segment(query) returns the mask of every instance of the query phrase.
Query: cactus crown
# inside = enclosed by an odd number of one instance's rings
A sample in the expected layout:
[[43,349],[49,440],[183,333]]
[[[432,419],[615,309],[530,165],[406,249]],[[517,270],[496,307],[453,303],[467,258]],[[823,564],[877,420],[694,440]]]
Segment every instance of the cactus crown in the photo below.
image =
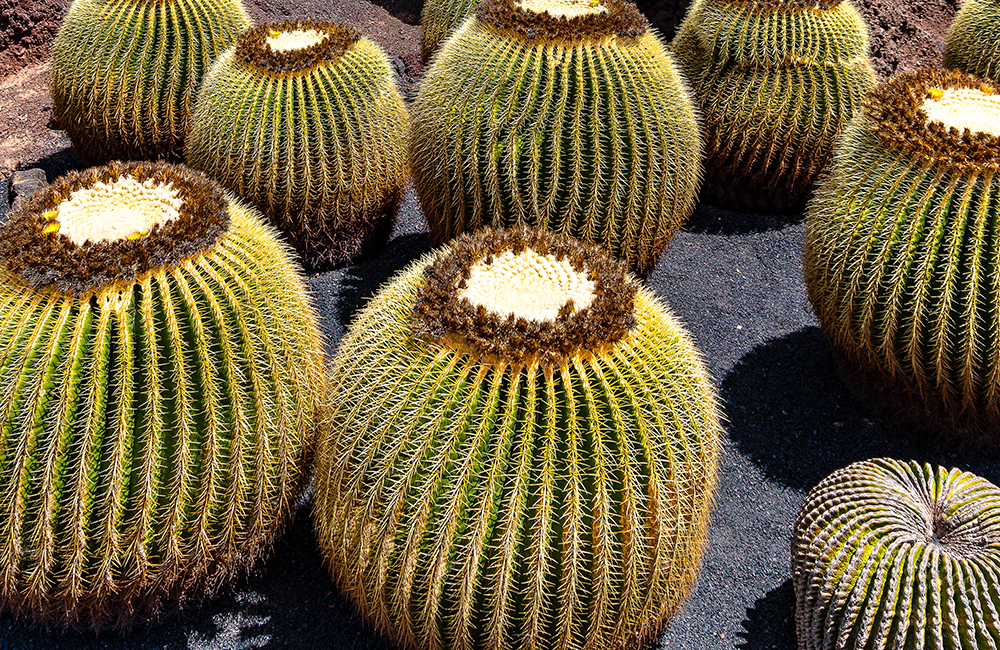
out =
[[238,39],[235,52],[239,59],[265,72],[280,75],[309,71],[322,63],[335,61],[349,50],[361,37],[361,33],[351,27],[336,23],[302,18],[259,25],[243,32]]
[[873,132],[888,145],[898,147],[918,159],[964,172],[1000,171],[1000,88],[977,77],[953,70],[931,69],[901,74],[871,92],[863,108]]
[[0,260],[27,283],[37,287],[52,286],[65,293],[80,294],[117,282],[131,280],[148,271],[165,266],[172,266],[215,245],[229,225],[227,204],[220,186],[193,170],[164,163],[118,163],[66,175],[38,193],[13,212],[0,237]]
[[626,276],[625,266],[597,247],[546,231],[523,227],[507,230],[486,230],[457,237],[425,271],[426,279],[413,309],[413,331],[416,337],[441,341],[502,363],[529,363],[533,361],[554,366],[577,354],[594,351],[622,339],[635,324],[633,313],[636,287]]
[[728,4],[741,5],[746,5],[755,10],[813,10],[826,11],[837,8],[842,2],[842,0],[727,0]]
[[635,5],[627,0],[485,0],[476,11],[476,19],[498,30],[510,33],[530,41],[545,40],[571,41],[592,40],[614,37],[637,40],[646,32],[649,23]]

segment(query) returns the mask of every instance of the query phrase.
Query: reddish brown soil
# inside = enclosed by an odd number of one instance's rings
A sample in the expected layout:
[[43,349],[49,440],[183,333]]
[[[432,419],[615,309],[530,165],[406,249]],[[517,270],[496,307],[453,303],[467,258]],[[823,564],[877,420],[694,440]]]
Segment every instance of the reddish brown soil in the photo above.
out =
[[[47,83],[49,46],[69,0],[0,0],[0,181],[5,181],[13,169],[40,166],[46,169],[50,180],[67,168],[80,165],[63,132],[52,121]],[[247,9],[255,23],[301,15],[349,23],[380,44],[394,60],[404,92],[412,93],[421,70],[419,58],[419,19],[423,0],[246,0]],[[941,64],[945,31],[956,10],[956,0],[856,0],[872,31],[873,65],[883,78],[900,71]],[[691,0],[640,0],[639,5],[666,39],[670,39]]]

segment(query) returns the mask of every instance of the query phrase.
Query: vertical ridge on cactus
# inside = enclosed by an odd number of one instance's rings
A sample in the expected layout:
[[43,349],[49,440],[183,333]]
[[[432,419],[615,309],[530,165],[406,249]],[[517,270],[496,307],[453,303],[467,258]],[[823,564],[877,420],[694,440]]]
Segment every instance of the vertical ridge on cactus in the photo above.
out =
[[380,47],[352,28],[334,23],[298,19],[258,26],[243,33],[235,46],[221,55],[206,76],[192,115],[192,126],[185,148],[187,163],[206,172],[238,196],[252,203],[286,234],[306,264],[314,267],[346,261],[383,242],[388,236],[409,176],[409,118],[395,84],[390,62]]
[[513,0],[488,0],[446,43],[427,72],[413,107],[413,178],[435,243],[440,244],[459,234],[489,225],[502,227],[525,223],[603,245],[640,275],[649,273],[673,234],[693,210],[700,178],[701,140],[693,107],[672,59],[634,5],[624,0],[520,2]]
[[791,550],[799,650],[841,649],[858,650],[871,647],[970,650],[1000,647],[997,613],[1000,608],[996,591],[1000,561],[1000,489],[984,479],[964,471],[881,458],[855,463],[830,475],[809,493],[797,519]]
[[789,0],[751,2],[744,0],[698,0],[692,5],[671,46],[702,113],[706,137],[705,185],[700,199],[732,209],[771,212],[795,212],[803,210],[817,176],[829,160],[836,135],[859,108],[865,94],[875,83],[875,75],[869,61],[869,36],[863,18],[848,1],[824,0],[818,3]]
[[805,274],[810,300],[823,328],[848,371],[877,405],[913,424],[945,436],[995,445],[1000,424],[1000,351],[997,319],[1000,247],[995,223],[1000,213],[1000,87],[956,71],[926,70],[900,75],[871,93],[863,111],[848,127],[838,145],[830,172],[819,186],[807,212]]
[[318,446],[314,519],[320,545],[335,580],[371,623],[407,648],[598,648],[639,646],[674,612],[692,584],[705,540],[721,430],[714,392],[697,353],[671,315],[624,273],[624,266],[596,248],[544,231],[521,229],[463,235],[436,254],[418,261],[383,288],[350,326],[336,358],[331,381],[332,412]]
[[422,60],[425,65],[429,62],[432,56],[451,33],[470,17],[478,4],[480,0],[426,0],[423,4],[421,14],[421,34],[420,43]]
[[178,158],[182,153],[190,109],[201,80],[214,58],[233,43],[240,32],[251,25],[240,0],[73,0],[53,44],[51,82],[54,115],[83,159],[97,164],[113,159]]
[[944,67],[953,68],[1000,83],[1000,0],[965,0],[949,28],[946,40],[944,56]]
[[322,343],[300,276],[273,234],[252,211],[226,199],[218,185],[189,170],[160,163],[115,163],[61,178],[14,211],[0,238],[0,606],[46,625],[101,628],[155,616],[162,610],[200,599],[259,558],[283,524],[303,487],[323,378]]

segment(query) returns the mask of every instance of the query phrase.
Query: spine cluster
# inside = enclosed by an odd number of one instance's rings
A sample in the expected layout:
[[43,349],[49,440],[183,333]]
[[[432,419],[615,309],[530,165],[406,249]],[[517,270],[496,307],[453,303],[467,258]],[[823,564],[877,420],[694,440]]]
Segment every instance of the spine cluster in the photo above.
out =
[[967,0],[962,5],[950,27],[947,36],[944,57],[944,67],[953,68],[1000,83],[1000,0]]

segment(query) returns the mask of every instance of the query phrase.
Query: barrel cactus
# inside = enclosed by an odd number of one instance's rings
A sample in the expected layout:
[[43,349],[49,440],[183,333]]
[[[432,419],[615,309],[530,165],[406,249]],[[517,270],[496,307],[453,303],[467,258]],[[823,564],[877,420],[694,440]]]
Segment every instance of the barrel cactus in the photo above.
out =
[[408,140],[410,123],[388,59],[380,47],[348,26],[301,19],[257,26],[243,33],[235,45],[220,56],[206,76],[192,114],[192,126],[184,149],[188,164],[209,174],[238,196],[256,206],[283,231],[307,264],[315,267],[352,258],[386,239],[409,176]]
[[638,274],[648,274],[674,232],[692,212],[700,179],[701,141],[695,114],[674,62],[634,5],[624,0],[486,0],[441,49],[427,72],[412,109],[414,180],[435,244],[486,225],[503,226],[525,223],[601,244]]
[[1000,420],[1000,350],[997,346],[1000,304],[1000,234],[993,225],[1000,215],[1000,87],[956,71],[926,70],[900,75],[872,92],[861,114],[848,126],[835,152],[833,165],[808,206],[805,271],[809,296],[821,324],[848,372],[872,403],[926,430],[982,442],[995,442]]
[[82,157],[95,164],[113,159],[143,159],[176,158],[181,155],[191,107],[202,78],[212,61],[235,41],[238,34],[251,24],[240,0],[73,0],[58,32],[52,48],[51,86],[54,115]]
[[553,233],[520,228],[463,235],[439,252],[415,263],[381,291],[351,324],[333,366],[331,417],[319,439],[314,518],[319,541],[335,580],[373,624],[407,648],[633,648],[654,633],[685,596],[699,565],[715,481],[720,428],[715,395],[698,355],[673,317],[602,250]]
[[472,14],[480,0],[424,0],[421,16],[421,39],[420,43],[422,60],[426,64],[446,38]]
[[869,58],[869,37],[866,24],[854,6],[845,0],[697,0],[691,7],[671,47],[691,86],[695,100],[702,112],[706,138],[705,184],[701,199],[730,209],[771,213],[802,212],[818,175],[828,162],[837,134],[859,108],[864,95],[876,84]]
[[1000,0],[965,0],[950,27],[947,35],[944,58],[945,67],[958,69],[1000,83]]
[[268,548],[302,490],[324,383],[322,349],[315,319],[298,273],[288,260],[288,253],[255,213],[227,199],[217,184],[186,168],[143,162],[114,164],[64,176],[14,210],[0,237],[0,607],[51,626],[97,627],[126,624],[206,595],[231,576],[247,567]]
[[809,493],[796,522],[791,552],[799,650],[894,648],[905,650],[974,650],[1000,647],[999,615],[1000,603],[996,588],[1000,563],[1000,488],[968,472],[882,458],[855,463],[830,475]]

